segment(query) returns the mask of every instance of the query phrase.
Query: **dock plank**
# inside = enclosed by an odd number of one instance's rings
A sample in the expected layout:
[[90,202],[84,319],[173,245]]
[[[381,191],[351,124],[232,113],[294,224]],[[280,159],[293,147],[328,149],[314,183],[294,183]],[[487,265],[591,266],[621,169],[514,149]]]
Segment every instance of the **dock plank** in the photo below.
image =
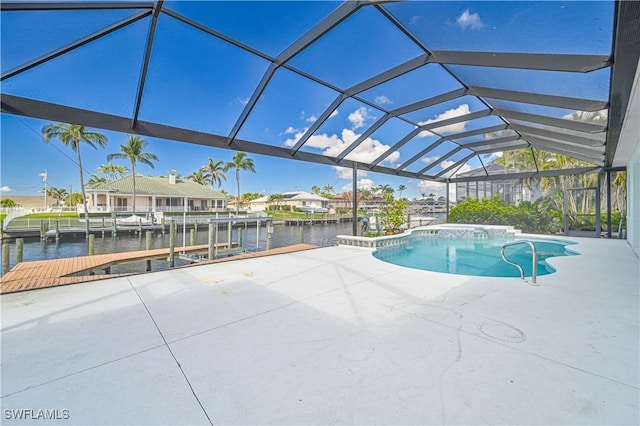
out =
[[[96,269],[104,268],[119,263],[166,258],[169,254],[169,248],[98,255],[36,261],[19,263],[10,271],[0,278],[0,294],[4,294],[70,284],[74,284],[123,276],[131,274],[101,274],[78,276],[72,275]],[[295,252],[316,248],[316,246],[309,244],[297,244],[289,246],[257,252],[251,252],[228,257],[200,262],[195,265],[200,265]],[[199,252],[208,250],[208,245],[185,246],[185,252]],[[227,246],[223,243],[219,243],[219,249]]]

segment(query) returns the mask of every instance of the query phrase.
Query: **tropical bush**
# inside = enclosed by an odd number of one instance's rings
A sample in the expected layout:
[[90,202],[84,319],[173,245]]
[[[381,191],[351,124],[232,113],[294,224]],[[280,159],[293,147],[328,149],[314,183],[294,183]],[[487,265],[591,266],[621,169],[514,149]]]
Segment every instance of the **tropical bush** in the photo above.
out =
[[548,211],[539,208],[539,204],[533,204],[529,202],[522,202],[517,205],[508,205],[498,196],[491,198],[484,198],[480,200],[469,198],[461,202],[450,211],[449,219],[449,223],[474,224],[503,225],[513,226],[525,232],[532,233],[551,233],[557,230],[553,228],[553,220]]
[[383,194],[384,202],[380,208],[380,212],[379,217],[382,227],[386,231],[390,231],[396,233],[400,231],[400,228],[404,222],[405,216],[405,211],[409,205],[408,201],[404,198],[396,199],[391,191]]

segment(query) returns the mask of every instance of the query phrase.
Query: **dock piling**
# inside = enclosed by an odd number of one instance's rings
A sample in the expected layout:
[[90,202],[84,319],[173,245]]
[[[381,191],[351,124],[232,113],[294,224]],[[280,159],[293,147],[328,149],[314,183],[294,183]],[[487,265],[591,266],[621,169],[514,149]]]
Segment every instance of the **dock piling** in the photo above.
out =
[[95,235],[93,234],[88,234],[88,251],[89,256],[93,256],[95,252]]
[[114,211],[112,214],[112,228],[113,226],[112,233],[112,237],[116,237],[117,235],[117,226],[116,215]]
[[10,246],[8,243],[4,243],[3,245],[2,243],[2,266],[3,274],[9,273],[10,269]]
[[175,263],[175,248],[176,226],[176,222],[171,220],[170,224],[170,228],[169,251],[169,261],[170,267],[174,267]]
[[[146,231],[146,250],[151,250],[152,242],[152,232],[150,231]],[[151,271],[151,260],[147,260],[146,263],[146,271]]]
[[228,222],[227,231],[227,246],[230,250],[232,247],[232,222],[230,221]]
[[56,241],[59,241],[60,237],[60,233],[59,220],[56,220],[55,225],[55,237]]
[[300,236],[299,241],[302,245],[304,242],[304,227],[300,227]]
[[196,231],[195,229],[191,229],[190,232],[190,245],[193,246],[195,245],[196,239]]
[[208,234],[208,259],[213,261],[214,257],[214,246],[215,232],[214,223],[209,223]]
[[23,238],[17,238],[16,241],[16,264],[22,262],[23,260],[24,240]]

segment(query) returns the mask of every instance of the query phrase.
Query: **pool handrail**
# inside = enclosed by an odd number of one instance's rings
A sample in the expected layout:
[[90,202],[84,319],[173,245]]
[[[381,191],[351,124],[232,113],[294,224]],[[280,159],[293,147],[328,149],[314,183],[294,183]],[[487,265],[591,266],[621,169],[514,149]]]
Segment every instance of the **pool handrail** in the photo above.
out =
[[505,255],[505,251],[506,247],[512,246],[520,244],[527,244],[531,247],[532,251],[532,278],[531,285],[540,285],[536,283],[537,277],[537,251],[532,241],[526,240],[520,240],[516,241],[510,242],[504,244],[501,249],[501,256],[503,260],[507,263],[512,265],[516,267],[520,270],[522,280],[526,281],[524,270],[520,265],[514,262],[508,260]]

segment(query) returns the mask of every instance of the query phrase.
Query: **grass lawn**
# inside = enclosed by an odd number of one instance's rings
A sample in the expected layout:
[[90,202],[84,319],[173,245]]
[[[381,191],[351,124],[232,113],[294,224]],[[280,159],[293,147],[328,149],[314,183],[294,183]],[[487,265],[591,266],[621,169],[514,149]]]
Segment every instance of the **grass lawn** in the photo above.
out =
[[303,212],[277,211],[279,212],[265,211],[265,213],[273,217],[274,220],[300,219],[304,219],[315,218],[315,219],[328,218],[351,217],[351,214],[328,214],[314,213],[314,214]]
[[37,219],[60,218],[62,217],[67,218],[77,218],[79,217],[77,212],[48,212],[44,213],[34,213],[22,216],[19,217],[24,218]]

